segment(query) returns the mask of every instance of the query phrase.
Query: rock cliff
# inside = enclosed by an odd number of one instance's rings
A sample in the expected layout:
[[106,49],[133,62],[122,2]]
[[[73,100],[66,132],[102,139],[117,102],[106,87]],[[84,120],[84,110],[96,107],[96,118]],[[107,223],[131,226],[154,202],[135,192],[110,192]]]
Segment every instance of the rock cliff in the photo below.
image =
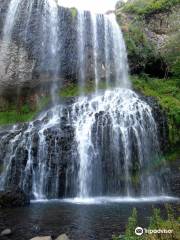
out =
[[[132,73],[138,73],[144,71],[152,76],[156,76],[163,77],[169,74],[175,74],[175,70],[179,64],[179,58],[177,55],[177,51],[179,51],[180,41],[180,31],[179,33],[180,25],[180,1],[174,1],[175,3],[165,8],[165,3],[159,8],[149,4],[153,1],[141,1],[142,5],[141,6],[139,0],[129,1],[125,4],[121,3],[117,4],[116,11],[116,15],[119,22],[124,32],[125,40],[126,40],[129,57],[130,66]],[[163,1],[166,2],[172,2],[170,1]]]

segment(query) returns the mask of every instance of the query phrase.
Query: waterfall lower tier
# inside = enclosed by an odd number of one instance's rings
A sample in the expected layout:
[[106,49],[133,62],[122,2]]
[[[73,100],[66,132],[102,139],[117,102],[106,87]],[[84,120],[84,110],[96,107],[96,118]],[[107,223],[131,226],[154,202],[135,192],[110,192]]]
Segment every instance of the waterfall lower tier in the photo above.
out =
[[163,163],[160,169],[156,169],[156,164],[160,159],[160,151],[158,141],[157,127],[153,116],[153,112],[150,106],[140,98],[137,94],[130,90],[118,88],[117,89],[106,91],[97,97],[97,95],[77,98],[75,102],[64,105],[58,105],[54,108],[40,115],[38,119],[28,124],[24,124],[16,125],[9,129],[0,132],[1,137],[0,144],[0,163],[1,167],[0,184],[0,188],[4,189],[14,185],[19,185],[25,192],[30,193],[32,198],[40,199],[66,197],[75,197],[84,198],[96,196],[158,196],[163,194],[166,187],[163,170]]

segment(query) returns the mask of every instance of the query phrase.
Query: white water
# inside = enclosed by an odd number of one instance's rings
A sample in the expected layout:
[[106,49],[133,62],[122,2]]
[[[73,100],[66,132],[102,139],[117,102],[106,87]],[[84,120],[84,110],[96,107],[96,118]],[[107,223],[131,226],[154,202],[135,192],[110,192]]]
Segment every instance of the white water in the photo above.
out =
[[[0,75],[1,79],[6,79],[7,70],[9,67],[12,68],[13,60],[17,66],[13,66],[16,70],[17,77],[21,72],[21,68],[20,63],[18,66],[18,59],[11,60],[15,45],[14,35],[18,35],[15,38],[17,42],[19,37],[20,37],[23,44],[25,44],[29,41],[28,36],[28,32],[30,27],[30,23],[34,20],[32,18],[33,6],[37,3],[39,14],[42,14],[38,21],[42,21],[42,25],[40,30],[42,33],[41,57],[41,64],[43,68],[48,58],[49,65],[48,67],[51,72],[53,72],[51,93],[53,102],[57,102],[57,77],[59,70],[59,56],[56,54],[59,48],[60,42],[58,38],[58,6],[56,0],[37,0],[26,0],[28,1],[20,0],[11,0],[9,4],[5,21],[3,29],[2,42],[0,48]],[[17,27],[18,20],[22,18],[23,14],[25,16],[21,22],[20,21],[19,30]],[[14,56],[14,58],[19,58],[21,57],[19,52],[17,52],[18,56]],[[47,58],[47,51],[49,52],[49,56]]]
[[48,25],[50,25],[50,33],[46,33],[48,34],[50,38],[49,42],[50,56],[50,69],[51,69],[53,73],[51,77],[52,77],[52,82],[53,82],[51,90],[52,99],[54,104],[56,104],[58,100],[58,96],[57,98],[58,92],[58,85],[57,87],[59,68],[59,61],[60,57],[57,54],[59,47],[60,43],[60,39],[58,37],[58,23],[59,25],[58,18],[58,8],[57,4],[55,0],[49,0],[46,2],[47,6],[45,6],[45,10],[49,12],[49,17],[43,20],[48,22],[45,23]]
[[171,202],[169,203],[175,202],[179,202],[180,200],[179,198],[177,198],[169,196],[156,196],[152,197],[141,197],[137,198],[127,197],[104,197],[86,198],[76,198],[72,199],[72,198],[67,199],[63,199],[59,200],[60,199],[44,200],[32,200],[31,202],[35,204],[40,202],[41,203],[45,203],[54,202],[74,204],[87,205],[97,205],[102,204],[121,203],[144,203],[163,202]]
[[[76,140],[78,144],[78,150],[80,158],[79,183],[79,192],[78,197],[91,197],[95,187],[96,194],[101,195],[102,189],[102,163],[101,154],[104,148],[108,147],[107,141],[109,140],[112,148],[112,153],[114,156],[111,163],[111,167],[113,168],[114,179],[113,184],[109,182],[110,186],[114,188],[113,192],[122,192],[121,185],[121,177],[124,173],[125,183],[125,195],[128,196],[132,194],[132,180],[130,177],[130,169],[132,168],[133,160],[132,156],[134,154],[131,149],[132,132],[137,142],[137,148],[140,167],[144,168],[147,165],[151,158],[152,162],[158,155],[158,145],[156,124],[155,124],[150,107],[144,102],[131,90],[120,88],[107,91],[102,95],[94,96],[91,100],[87,97],[78,98],[79,100],[73,107],[72,118],[74,122],[74,127],[76,131]],[[152,194],[161,188],[159,183],[155,188],[152,180],[142,175],[140,181],[142,182],[141,189],[141,195],[152,192]],[[104,139],[103,135],[108,133],[103,127],[103,123],[97,122],[97,117],[101,115],[102,112],[104,114],[102,120],[107,127],[109,121],[110,139]],[[153,144],[152,148],[157,150],[153,153],[149,148],[149,144]],[[148,123],[144,121],[145,117],[149,122],[148,129],[146,125]],[[98,139],[99,133],[102,137],[99,141]],[[92,134],[96,134],[96,138],[93,137]],[[123,159],[119,156],[123,153]],[[124,162],[122,166],[122,161]]]
[[6,66],[4,63],[8,58],[9,53],[10,55],[10,50],[9,50],[11,42],[12,33],[16,18],[17,18],[18,13],[19,5],[22,0],[12,0],[10,3],[8,10],[7,15],[4,26],[3,31],[3,35],[1,44],[0,49],[0,76],[1,80],[2,78],[6,73]]
[[116,87],[125,87],[129,88],[130,86],[130,82],[128,79],[128,65],[126,48],[122,33],[122,32],[117,22],[114,14],[112,14],[108,16],[109,22],[110,20],[112,34],[113,40],[113,47],[112,45],[113,51],[113,59],[115,66],[115,83]]
[[[86,24],[85,12],[78,12],[77,21],[77,58],[81,67],[78,71],[79,75],[79,86],[81,90],[87,84],[86,71],[86,50],[87,28],[92,35],[89,42],[92,46],[92,50],[95,94],[87,97],[82,95],[69,107],[57,104],[57,87],[58,75],[61,58],[58,54],[61,42],[58,36],[58,9],[55,1],[47,0],[43,2],[38,0],[38,8],[42,9],[42,29],[41,63],[43,70],[49,74],[52,80],[51,95],[55,106],[38,117],[38,121],[31,122],[25,130],[21,129],[21,135],[15,128],[15,136],[7,135],[1,141],[10,153],[6,152],[3,159],[4,169],[0,181],[1,188],[5,188],[7,184],[12,182],[14,158],[18,160],[18,151],[27,150],[27,162],[19,171],[19,184],[26,192],[30,192],[35,199],[59,198],[61,181],[65,183],[63,196],[76,196],[74,201],[78,202],[109,201],[131,201],[135,195],[142,196],[137,201],[144,201],[148,199],[160,199],[164,193],[164,186],[158,173],[153,171],[153,165],[160,153],[156,125],[151,107],[130,89],[130,83],[128,77],[128,66],[126,49],[122,33],[113,15],[106,16],[91,14]],[[20,1],[12,0],[10,4],[4,29],[4,37],[7,41],[7,49],[12,39],[12,35],[18,14],[21,8]],[[73,127],[73,133],[68,140],[72,140],[71,151],[67,164],[72,163],[64,170],[65,164],[61,162],[64,153],[62,137],[65,128],[60,124],[64,121],[66,127]],[[28,25],[31,19],[32,4],[30,0],[26,7],[27,15],[24,37],[27,41]],[[99,85],[104,82],[106,86],[113,85],[114,88],[101,92]],[[4,144],[7,136],[11,139],[8,144]],[[37,147],[37,151],[34,155],[34,147]],[[105,195],[117,197],[101,197]],[[64,176],[60,175],[64,171]]]
[[11,39],[12,33],[12,32],[16,19],[18,16],[19,4],[23,1],[21,0],[12,0],[10,3],[7,14],[7,17],[4,25],[3,34],[3,41],[5,41],[9,43]]
[[105,20],[104,27],[105,45],[104,43],[105,51],[105,63],[106,79],[106,83],[107,89],[110,85],[110,78],[111,70],[110,65],[111,67],[110,52],[111,43],[110,40],[110,22],[109,22],[107,17],[105,17],[104,22]]
[[77,33],[78,37],[77,35],[78,56],[79,62],[78,66],[79,70],[79,87],[82,95],[85,84],[85,80],[86,82],[85,75],[86,75],[85,68],[85,34],[85,12],[83,11],[78,11],[78,20]]
[[98,54],[98,48],[99,50],[98,41],[98,34],[97,30],[98,31],[97,27],[98,21],[98,16],[94,14],[91,14],[92,27],[93,31],[92,30],[93,34],[93,49],[94,65],[95,81],[95,89],[96,93],[97,93],[99,85],[100,79],[99,67]]

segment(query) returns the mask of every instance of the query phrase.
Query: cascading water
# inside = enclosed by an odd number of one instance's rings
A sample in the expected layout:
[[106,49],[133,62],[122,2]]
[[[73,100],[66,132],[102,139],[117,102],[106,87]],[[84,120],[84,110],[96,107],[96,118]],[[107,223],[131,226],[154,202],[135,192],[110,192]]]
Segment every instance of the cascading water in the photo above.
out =
[[80,89],[81,93],[83,90],[82,90],[85,86],[85,60],[84,62],[85,56],[85,23],[85,15],[84,11],[79,11],[78,14],[78,21],[77,34],[77,38],[78,44],[77,42],[78,48],[78,54],[79,64],[78,69],[79,67],[79,84]]
[[[6,70],[10,67],[12,68],[16,68],[16,74],[19,81],[21,81],[21,75],[22,67],[18,61],[12,61],[13,48],[17,45],[17,54],[20,60],[21,54],[20,50],[29,48],[29,44],[32,47],[31,52],[32,57],[35,53],[39,55],[38,56],[41,68],[44,73],[46,72],[51,73],[51,79],[53,83],[51,88],[53,101],[55,101],[55,93],[57,86],[57,81],[59,69],[59,60],[58,51],[60,47],[60,42],[58,38],[58,7],[56,1],[52,0],[43,0],[45,1],[37,0],[11,0],[7,12],[7,16],[4,25],[2,39],[2,43],[0,47],[0,73],[1,79],[6,79],[3,81],[7,82],[6,76],[9,77]],[[31,36],[36,33],[32,33],[31,24],[33,20],[37,26],[37,28],[40,24],[36,38]],[[38,54],[37,50],[35,48],[35,43],[36,43],[42,46]]]
[[98,21],[97,21],[98,16],[94,14],[91,14],[91,18],[93,33],[93,49],[94,65],[95,81],[95,88],[97,93],[97,91],[99,86],[100,78],[99,66],[98,55],[98,48],[99,50],[98,41],[98,34],[97,30],[98,32],[97,25]]
[[114,13],[109,16],[110,21],[113,41],[113,58],[114,64],[115,70],[114,68],[115,74],[115,86],[118,87],[130,87],[130,82],[126,79],[128,79],[128,65],[126,49],[125,44],[122,33],[116,21]]
[[[33,32],[28,24],[33,21],[32,16],[34,12],[40,17],[38,32],[41,45],[38,58],[42,75],[48,75],[52,82],[51,93],[54,106],[40,115],[33,121],[28,124],[20,124],[4,130],[0,129],[0,170],[0,189],[4,189],[14,185],[19,185],[26,193],[30,193],[32,198],[41,199],[49,198],[70,197],[87,198],[97,196],[151,196],[163,194],[165,185],[160,179],[160,172],[154,171],[154,163],[159,158],[160,150],[158,140],[158,130],[151,107],[140,97],[129,88],[127,55],[122,33],[117,24],[114,15],[96,15],[86,12],[79,11],[75,19],[67,12],[62,12],[62,17],[54,0],[37,1],[25,1],[11,0],[4,28],[3,42],[6,41],[6,47],[10,51],[10,46],[15,41],[13,36],[16,23],[22,21],[22,12],[28,16],[24,23],[19,39],[28,46],[29,42],[34,47],[32,39]],[[60,70],[67,68],[64,63],[66,59],[70,60],[72,52],[76,61],[74,74],[78,76],[77,80],[82,96],[59,104],[56,95]],[[76,28],[70,31],[71,36],[66,35],[67,27],[67,22],[63,21],[59,24],[58,18],[67,18]],[[95,86],[95,93],[85,97],[85,88],[89,81]],[[107,91],[100,90],[101,84],[113,87]],[[0,61],[1,66],[7,56],[5,52]],[[0,51],[4,51],[3,44]],[[1,71],[2,76],[7,73]]]
[[[119,88],[112,91],[106,91],[104,95],[95,97],[91,100],[87,98],[83,98],[73,105],[72,118],[74,123],[74,127],[76,131],[76,140],[78,144],[78,150],[80,162],[79,181],[79,197],[85,197],[117,194],[123,196],[132,196],[136,194],[135,184],[139,185],[138,194],[141,195],[155,194],[162,191],[161,185],[156,174],[148,176],[151,165],[158,158],[159,150],[156,125],[152,115],[151,108],[139,98],[137,94],[127,89],[123,89]],[[140,172],[144,169],[143,173]]]

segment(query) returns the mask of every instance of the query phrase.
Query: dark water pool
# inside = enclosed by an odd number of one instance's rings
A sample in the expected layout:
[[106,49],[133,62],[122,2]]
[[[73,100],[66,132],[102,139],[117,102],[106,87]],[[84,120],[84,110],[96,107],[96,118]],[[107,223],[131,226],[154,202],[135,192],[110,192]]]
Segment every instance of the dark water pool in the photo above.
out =
[[[49,235],[56,237],[62,233],[67,233],[71,240],[110,240],[113,233],[114,234],[119,234],[124,232],[128,218],[131,214],[134,207],[136,207],[138,211],[139,225],[143,227],[147,226],[152,212],[152,208],[156,207],[161,209],[164,216],[165,216],[165,202],[160,201],[154,202],[121,202],[112,203],[112,202],[100,204],[77,204],[69,202],[63,202],[54,201],[50,202],[42,202],[32,203],[30,207],[12,209],[0,210],[0,230],[8,227],[13,230],[13,235],[10,237],[2,238],[2,240],[27,240],[38,235]],[[179,206],[179,202],[174,200],[172,204],[175,209]]]

